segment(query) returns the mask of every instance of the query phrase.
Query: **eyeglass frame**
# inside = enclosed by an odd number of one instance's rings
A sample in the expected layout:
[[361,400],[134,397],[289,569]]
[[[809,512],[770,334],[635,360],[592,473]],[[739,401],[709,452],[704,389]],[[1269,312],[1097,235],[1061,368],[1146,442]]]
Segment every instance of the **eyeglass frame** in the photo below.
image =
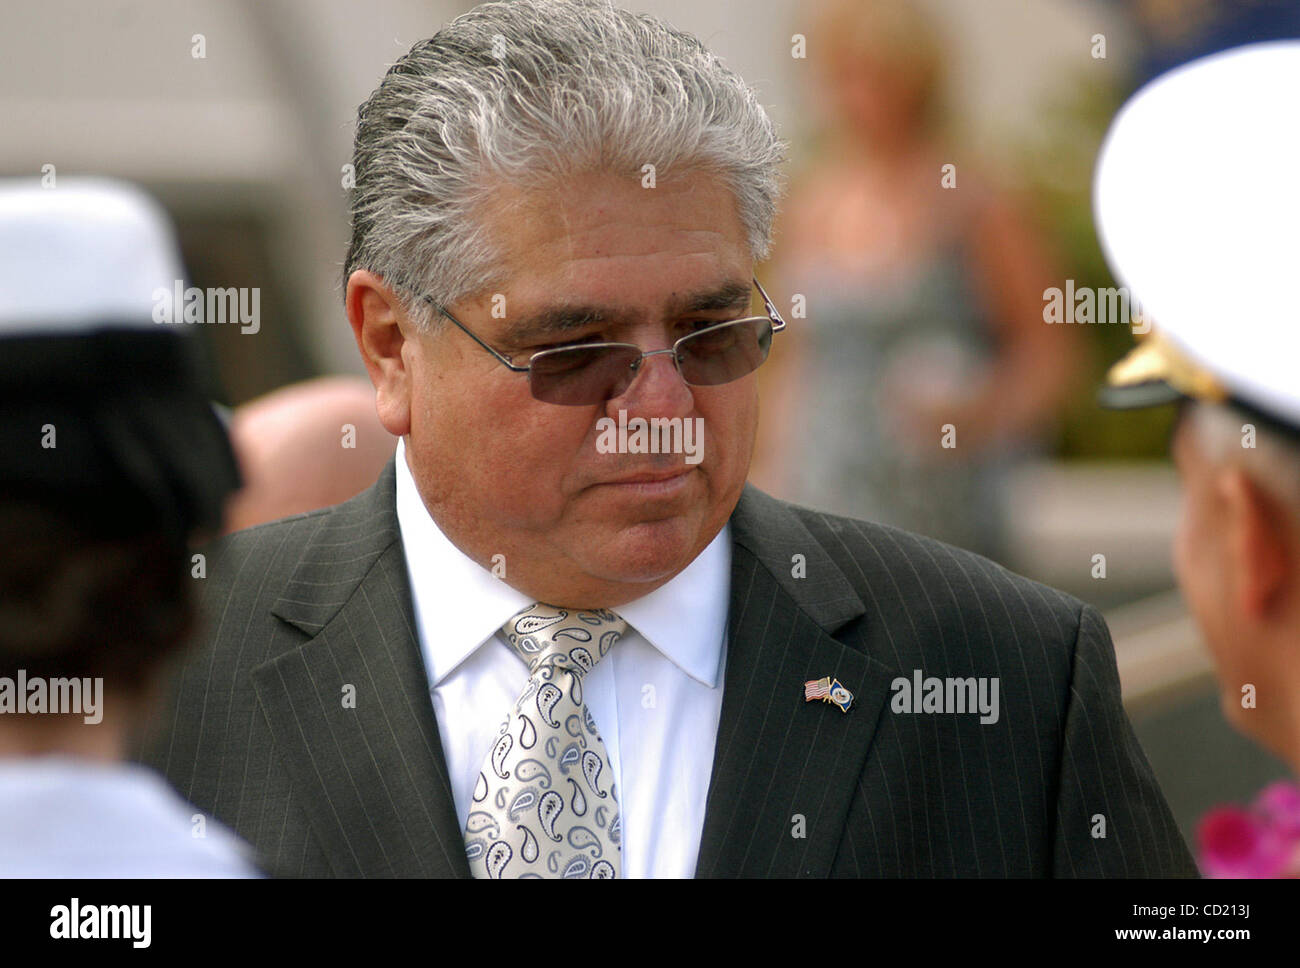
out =
[[675,341],[671,347],[643,352],[637,344],[618,342],[576,343],[539,351],[530,355],[528,365],[517,365],[511,358],[492,347],[451,314],[445,306],[436,304],[430,296],[422,297],[482,347],[490,353],[503,365],[514,372],[531,373],[533,362],[537,357],[578,348],[589,349],[609,347],[632,347],[642,354],[630,368],[637,373],[645,359],[655,355],[671,354],[678,374],[688,386],[696,386],[685,380],[677,352],[681,343],[696,336],[727,326],[764,318],[771,322],[773,334],[784,330],[787,324],[755,276],[752,280],[762,298],[767,315],[741,317],[734,320],[724,320],[686,335]]

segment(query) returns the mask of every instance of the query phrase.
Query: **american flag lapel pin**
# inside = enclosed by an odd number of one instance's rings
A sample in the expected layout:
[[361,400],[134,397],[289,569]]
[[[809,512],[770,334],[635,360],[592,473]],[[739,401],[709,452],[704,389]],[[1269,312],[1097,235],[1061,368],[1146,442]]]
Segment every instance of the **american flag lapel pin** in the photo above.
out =
[[818,699],[836,706],[843,712],[848,713],[853,701],[853,694],[841,684],[838,680],[831,677],[824,677],[817,680],[812,680],[805,682],[805,701],[810,702]]

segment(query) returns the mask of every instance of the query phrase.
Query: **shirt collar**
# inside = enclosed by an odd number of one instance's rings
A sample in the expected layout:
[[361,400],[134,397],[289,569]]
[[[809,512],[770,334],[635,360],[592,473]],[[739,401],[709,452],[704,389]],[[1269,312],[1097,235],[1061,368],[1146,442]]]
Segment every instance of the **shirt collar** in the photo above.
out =
[[[396,509],[412,592],[412,605],[432,686],[436,686],[494,634],[510,617],[536,601],[518,591],[464,554],[442,533],[424,505],[405,459],[405,440],[400,439],[396,455]],[[655,591],[615,609],[639,634],[688,675],[713,689],[717,686],[728,609],[731,550],[729,523],[684,570]],[[425,632],[432,620],[438,622],[437,636]]]

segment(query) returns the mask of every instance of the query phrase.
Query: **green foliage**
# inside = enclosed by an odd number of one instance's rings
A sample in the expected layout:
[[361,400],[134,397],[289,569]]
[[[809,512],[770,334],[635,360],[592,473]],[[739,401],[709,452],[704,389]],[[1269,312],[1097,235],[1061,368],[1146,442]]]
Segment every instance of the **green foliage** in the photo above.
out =
[[[1066,278],[1074,278],[1076,287],[1111,287],[1119,285],[1108,270],[1096,236],[1091,203],[1092,174],[1103,136],[1127,93],[1114,84],[1099,85],[1092,76],[1076,79],[1045,111],[1035,138],[1022,146],[1011,171],[1022,194],[1028,199],[1053,245]],[[1174,414],[1172,406],[1132,411],[1106,411],[1097,405],[1095,395],[1109,367],[1131,349],[1135,342],[1127,325],[1081,325],[1090,352],[1077,391],[1063,409],[1056,454],[1064,458],[1164,458]]]

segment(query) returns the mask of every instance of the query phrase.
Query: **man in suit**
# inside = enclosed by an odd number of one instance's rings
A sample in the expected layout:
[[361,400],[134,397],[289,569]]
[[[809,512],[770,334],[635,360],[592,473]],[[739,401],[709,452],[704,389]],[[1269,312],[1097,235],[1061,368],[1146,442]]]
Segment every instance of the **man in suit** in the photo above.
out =
[[745,485],[759,411],[754,373],[785,320],[760,287],[765,313],[750,317],[754,262],[766,257],[784,147],[751,91],[693,38],[601,2],[527,1],[479,6],[400,59],[359,112],[346,307],[385,428],[402,442],[372,489],[347,503],[236,534],[214,551],[204,585],[212,640],[187,671],[147,753],[185,794],[254,842],[272,871],[294,875],[589,876],[1156,876],[1196,872],[1120,704],[1115,660],[1104,623],[1093,609],[971,554],[907,533],[787,505]]

